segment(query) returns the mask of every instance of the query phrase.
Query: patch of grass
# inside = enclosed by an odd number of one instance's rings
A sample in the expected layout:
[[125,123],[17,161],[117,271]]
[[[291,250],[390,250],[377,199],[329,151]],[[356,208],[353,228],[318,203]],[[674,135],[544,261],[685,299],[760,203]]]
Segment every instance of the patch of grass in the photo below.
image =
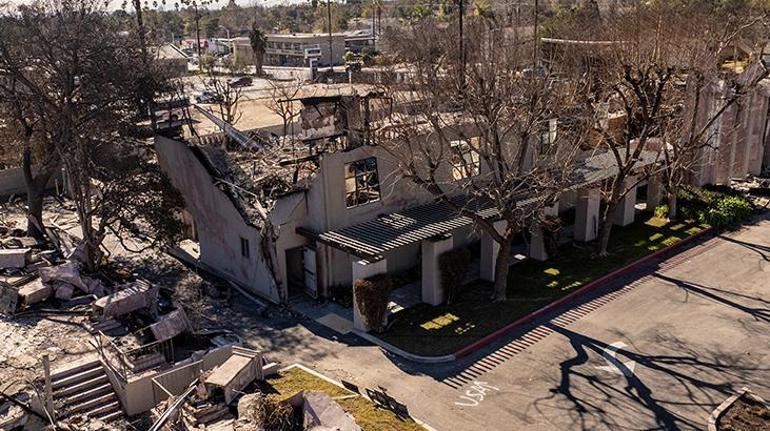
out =
[[[380,408],[362,396],[336,400],[344,410],[352,415],[364,431],[423,431],[425,429],[410,419],[405,419],[388,410]],[[271,396],[282,400],[290,397],[301,391],[312,392],[323,392],[332,397],[341,397],[353,395],[352,392],[324,380],[299,368],[291,368],[267,379],[266,383],[270,386],[266,390]]]
[[625,227],[614,227],[609,248],[610,256],[603,257],[593,256],[593,251],[589,245],[581,246],[568,245],[561,248],[558,255],[545,262],[527,260],[511,267],[508,282],[508,302],[491,302],[492,284],[479,281],[463,286],[455,302],[449,305],[431,306],[423,303],[396,313],[395,321],[388,331],[380,335],[383,340],[408,352],[421,355],[436,356],[451,354],[518,319],[613,271],[702,230],[707,227],[692,221],[672,223],[654,216]]

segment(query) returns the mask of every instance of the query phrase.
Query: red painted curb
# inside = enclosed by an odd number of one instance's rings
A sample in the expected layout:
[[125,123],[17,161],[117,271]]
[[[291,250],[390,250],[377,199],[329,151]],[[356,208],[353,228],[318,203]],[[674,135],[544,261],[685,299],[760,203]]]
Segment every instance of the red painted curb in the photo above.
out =
[[595,290],[603,285],[610,280],[628,273],[637,269],[644,264],[655,259],[663,254],[693,241],[698,238],[714,231],[714,227],[709,227],[669,246],[656,251],[640,259],[599,278],[591,282],[587,285],[515,321],[454,353],[455,359],[458,359],[468,355],[490,344],[521,326],[534,320],[579,296]]

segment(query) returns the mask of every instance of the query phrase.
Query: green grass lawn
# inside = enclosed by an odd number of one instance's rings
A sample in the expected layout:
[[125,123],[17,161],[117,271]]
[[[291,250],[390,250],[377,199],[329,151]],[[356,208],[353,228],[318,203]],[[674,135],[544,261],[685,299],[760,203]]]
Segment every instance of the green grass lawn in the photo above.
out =
[[315,391],[324,392],[332,397],[347,397],[336,400],[344,410],[352,415],[364,431],[424,431],[423,427],[410,419],[404,419],[389,410],[379,408],[373,403],[361,396],[349,397],[355,393],[320,378],[300,368],[291,368],[269,378],[265,381],[269,387],[264,391],[281,400],[288,398],[301,391],[311,392]]
[[379,335],[381,339],[408,352],[421,355],[436,356],[451,354],[518,319],[554,301],[600,277],[624,266],[644,256],[700,231],[706,227],[695,222],[678,222],[670,223],[663,219],[646,217],[627,227],[613,227],[609,250],[610,256],[597,258],[589,246],[580,247],[568,245],[561,248],[558,255],[545,262],[527,260],[511,267],[508,282],[508,302],[491,302],[492,284],[480,281],[464,286],[455,303],[450,305],[432,306],[422,303],[395,314],[395,322],[387,332]]

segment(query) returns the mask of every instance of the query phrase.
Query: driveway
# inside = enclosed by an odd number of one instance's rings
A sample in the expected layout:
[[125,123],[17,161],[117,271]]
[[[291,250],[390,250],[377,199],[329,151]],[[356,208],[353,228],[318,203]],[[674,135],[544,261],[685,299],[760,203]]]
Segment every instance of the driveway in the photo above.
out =
[[518,332],[503,341],[457,363],[446,365],[419,365],[400,360],[349,335],[339,335],[308,320],[300,324],[274,319],[241,332],[246,340],[266,347],[283,362],[301,362],[339,379],[368,387],[382,386],[397,399],[408,406],[412,414],[439,430],[593,430],[704,429],[711,410],[741,387],[747,386],[761,396],[770,399],[770,222],[767,218],[738,232],[714,238],[641,273],[616,281],[605,289]]

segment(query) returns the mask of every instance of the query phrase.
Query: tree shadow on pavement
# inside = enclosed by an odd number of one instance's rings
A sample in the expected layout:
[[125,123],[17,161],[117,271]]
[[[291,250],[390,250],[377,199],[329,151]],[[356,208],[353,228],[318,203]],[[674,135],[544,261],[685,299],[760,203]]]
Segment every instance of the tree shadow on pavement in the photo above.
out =
[[752,243],[743,241],[730,237],[723,235],[717,236],[722,240],[742,246],[750,250],[755,252],[760,255],[760,257],[766,261],[770,262],[770,246]]
[[[720,289],[712,288],[688,281],[683,280],[659,273],[654,273],[655,277],[681,288],[689,293],[693,293],[710,300],[722,304],[751,315],[754,319],[766,322],[770,322],[770,308],[768,302],[762,299],[749,297]],[[752,307],[741,304],[726,297],[728,295],[732,295],[745,298],[757,302],[762,303],[766,307]],[[714,292],[718,292],[724,295],[720,295]]]
[[[616,350],[624,359],[615,359],[604,352],[610,345],[604,342],[550,323],[545,326],[567,338],[575,355],[559,364],[560,376],[550,395],[537,399],[532,405],[543,417],[553,417],[554,406],[573,423],[567,429],[617,429],[631,427],[638,429],[645,427],[643,418],[647,417],[655,425],[646,429],[668,430],[686,428],[703,429],[709,412],[726,398],[753,373],[767,373],[770,369],[758,367],[741,354],[718,351],[696,352],[675,336],[658,336],[655,349],[674,353],[661,355],[644,355],[624,348]],[[601,358],[616,368],[620,376],[607,371],[600,371],[589,363],[592,358]],[[666,392],[655,392],[639,377],[640,373],[647,382],[655,382],[657,387],[666,387]],[[694,408],[699,411],[697,420],[686,416],[681,410]],[[628,366],[626,360],[634,361],[634,366]]]

